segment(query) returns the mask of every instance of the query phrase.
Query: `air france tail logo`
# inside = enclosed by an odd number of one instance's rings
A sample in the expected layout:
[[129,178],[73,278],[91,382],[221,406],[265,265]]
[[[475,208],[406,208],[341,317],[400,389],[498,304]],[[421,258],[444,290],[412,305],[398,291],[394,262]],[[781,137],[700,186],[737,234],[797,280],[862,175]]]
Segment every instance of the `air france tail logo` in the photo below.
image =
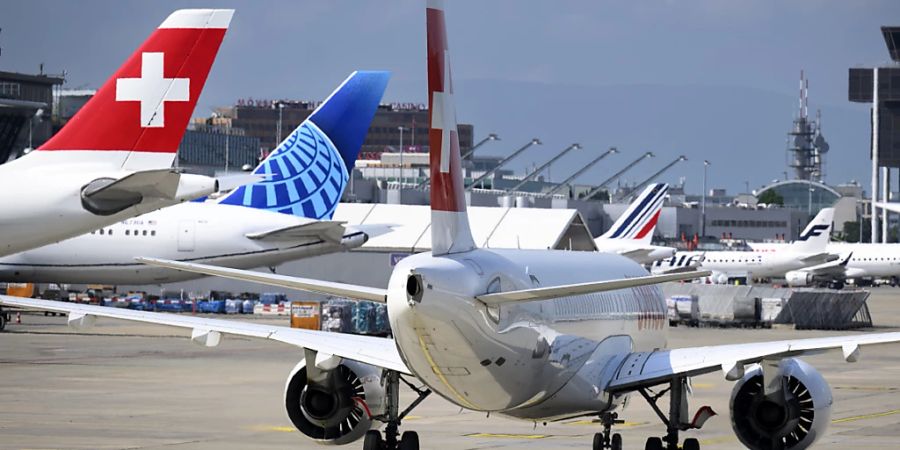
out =
[[164,53],[158,52],[144,52],[142,55],[141,78],[120,78],[116,80],[116,102],[133,101],[140,102],[140,127],[145,128],[164,128],[164,119],[165,101],[190,101],[190,78],[164,78]]
[[799,237],[799,241],[806,241],[812,237],[820,236],[826,231],[830,228],[830,225],[824,224],[820,224],[818,225],[814,225],[803,234]]

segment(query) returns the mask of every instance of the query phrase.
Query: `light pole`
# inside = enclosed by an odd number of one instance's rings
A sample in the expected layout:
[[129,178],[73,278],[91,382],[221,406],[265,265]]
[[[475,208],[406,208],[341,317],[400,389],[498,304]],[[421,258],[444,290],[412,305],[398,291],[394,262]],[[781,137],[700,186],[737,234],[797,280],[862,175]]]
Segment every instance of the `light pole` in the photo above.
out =
[[275,146],[273,149],[278,147],[281,142],[282,137],[282,124],[284,104],[283,102],[278,102],[278,119],[276,131],[276,139]]
[[491,141],[500,140],[499,136],[494,133],[490,133],[489,135],[477,143],[467,152],[461,156],[461,160],[465,160],[468,157],[473,154],[475,150],[485,143]]
[[403,183],[403,155],[404,151],[403,146],[403,134],[405,130],[408,130],[408,128],[402,126],[398,126],[397,129],[399,130],[400,134],[399,155],[399,159],[400,171],[398,179],[399,179],[401,190]]
[[470,185],[465,188],[465,191],[471,191],[474,187],[493,174],[507,163],[533,145],[543,145],[539,138],[534,138],[523,146],[515,151],[511,154],[500,161],[497,164],[494,168],[487,171],[473,181]]
[[521,188],[532,179],[536,178],[541,172],[551,166],[555,162],[561,158],[570,151],[580,149],[582,148],[580,144],[574,143],[564,149],[548,161],[523,178],[519,183],[511,188],[506,190],[507,193],[518,191]]
[[810,180],[808,180],[808,215],[811,219],[812,217],[812,196],[814,189]]
[[710,164],[709,160],[704,160],[703,163],[704,164],[702,193],[701,212],[701,237],[705,237],[706,217],[706,207],[707,185],[707,170]]

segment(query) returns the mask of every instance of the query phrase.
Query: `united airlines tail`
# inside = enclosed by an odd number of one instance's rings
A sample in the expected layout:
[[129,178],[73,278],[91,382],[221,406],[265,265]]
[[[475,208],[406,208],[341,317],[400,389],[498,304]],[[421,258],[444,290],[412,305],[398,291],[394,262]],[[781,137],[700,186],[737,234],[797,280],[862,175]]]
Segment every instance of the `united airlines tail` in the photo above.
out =
[[139,171],[170,168],[181,140],[233,15],[234,10],[194,9],[175,11],[164,21],[63,128],[36,151],[24,158],[47,164],[59,161],[69,164],[100,163],[113,168]]
[[238,188],[222,198],[220,203],[270,210],[314,219],[330,219],[341,198],[369,127],[387,85],[390,73],[381,71],[357,71],[352,74],[252,172],[268,176],[265,180]]
[[658,221],[664,200],[667,193],[668,185],[664,183],[655,183],[647,186],[641,194],[617,220],[607,232],[597,239],[611,239],[628,240],[643,244],[650,244],[654,230]]
[[833,222],[834,208],[823,208],[809,223],[797,240],[791,244],[791,249],[804,252],[824,252],[830,239]]

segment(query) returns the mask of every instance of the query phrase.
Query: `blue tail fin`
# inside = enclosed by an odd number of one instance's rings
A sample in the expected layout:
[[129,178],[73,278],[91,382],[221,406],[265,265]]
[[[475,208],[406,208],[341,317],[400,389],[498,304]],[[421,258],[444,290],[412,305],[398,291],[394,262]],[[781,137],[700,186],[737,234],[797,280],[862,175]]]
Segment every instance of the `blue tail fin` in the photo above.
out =
[[244,206],[317,219],[330,219],[341,198],[373,117],[387,85],[389,73],[378,71],[357,71],[352,74],[290,135],[254,170],[254,174],[267,174],[270,178],[257,183],[240,187],[221,199],[220,203]]

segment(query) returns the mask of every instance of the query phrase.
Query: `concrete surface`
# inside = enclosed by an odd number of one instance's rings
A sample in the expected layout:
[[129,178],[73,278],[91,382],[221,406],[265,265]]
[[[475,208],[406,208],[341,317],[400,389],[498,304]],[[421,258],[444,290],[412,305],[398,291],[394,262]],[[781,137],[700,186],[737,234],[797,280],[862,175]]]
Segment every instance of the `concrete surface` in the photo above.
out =
[[[283,411],[282,394],[285,378],[301,356],[297,349],[278,343],[226,337],[220,347],[208,349],[190,344],[184,330],[100,319],[91,334],[71,332],[63,318],[27,314],[21,325],[11,324],[7,333],[0,334],[0,449],[243,449],[320,448],[292,428]],[[831,383],[835,398],[832,426],[817,448],[897,448],[900,442],[900,345],[864,349],[859,364],[845,364],[838,353],[807,358]],[[600,428],[588,420],[574,420],[544,426],[460,410],[440,398],[428,398],[405,423],[403,429],[418,430],[424,448],[471,449],[504,448],[590,448],[592,434]],[[731,449],[742,448],[731,432],[727,406],[731,386],[718,373],[695,378],[692,410],[701,405],[710,405],[722,415],[711,419],[700,433],[688,433],[700,438],[704,449]],[[674,328],[670,334],[671,347],[678,347],[843,334],[852,332],[796,331],[786,328],[759,330]],[[640,397],[632,397],[622,416],[628,422],[618,430],[624,435],[625,448],[642,448],[647,436],[662,434],[662,426]],[[876,288],[869,302],[877,328],[863,332],[900,330],[900,289]],[[287,318],[252,319],[287,323]],[[361,448],[360,442],[343,448]]]

